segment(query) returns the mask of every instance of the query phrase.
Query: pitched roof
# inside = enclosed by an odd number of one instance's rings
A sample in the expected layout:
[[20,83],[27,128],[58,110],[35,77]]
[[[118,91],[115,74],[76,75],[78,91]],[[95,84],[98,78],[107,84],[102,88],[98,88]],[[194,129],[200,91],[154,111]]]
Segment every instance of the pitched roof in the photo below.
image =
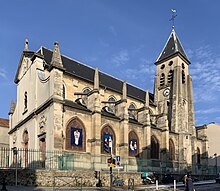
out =
[[8,119],[0,118],[0,127],[9,127],[9,120]]
[[34,54],[34,52],[32,51],[28,51],[24,50],[22,53],[19,63],[18,70],[17,68],[16,75],[14,81],[16,83],[18,83],[19,79],[18,81],[18,77],[22,63],[23,57],[26,57],[31,58]]
[[[78,62],[63,55],[62,54],[62,59],[63,67],[66,69],[65,72],[76,77],[83,79],[92,83],[93,83],[94,79],[95,69],[88,66],[84,64]],[[122,94],[123,81],[115,78],[111,76],[99,71],[99,78],[100,86],[106,88],[113,90]],[[127,96],[134,98],[143,102],[145,102],[146,93],[147,92],[143,90],[132,85],[127,83]],[[52,51],[44,47],[42,47],[40,51],[37,53],[41,53],[44,57],[45,61],[48,65],[50,65],[52,57]],[[153,104],[154,98],[153,94],[149,93],[149,100],[151,104]]]
[[177,35],[174,29],[175,28],[173,28],[171,33],[165,46],[159,56],[156,62],[156,63],[165,59],[177,53],[180,53],[189,63],[189,59],[187,57],[185,52]]

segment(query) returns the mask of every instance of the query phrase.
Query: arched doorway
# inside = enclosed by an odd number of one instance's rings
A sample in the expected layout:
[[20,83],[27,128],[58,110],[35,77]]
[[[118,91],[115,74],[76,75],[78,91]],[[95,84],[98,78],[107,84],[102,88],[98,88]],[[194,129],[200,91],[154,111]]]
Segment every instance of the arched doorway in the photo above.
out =
[[155,136],[151,136],[151,158],[154,159],[159,159],[159,144],[158,140]]
[[169,160],[175,160],[175,147],[172,139],[169,139]]

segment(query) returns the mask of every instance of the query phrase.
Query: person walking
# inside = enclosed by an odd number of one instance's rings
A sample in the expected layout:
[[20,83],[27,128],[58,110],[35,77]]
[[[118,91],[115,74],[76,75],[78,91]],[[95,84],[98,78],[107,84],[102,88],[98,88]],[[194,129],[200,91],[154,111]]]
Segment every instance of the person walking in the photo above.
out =
[[186,187],[185,191],[195,191],[194,187],[190,173],[189,175],[187,175],[186,183]]

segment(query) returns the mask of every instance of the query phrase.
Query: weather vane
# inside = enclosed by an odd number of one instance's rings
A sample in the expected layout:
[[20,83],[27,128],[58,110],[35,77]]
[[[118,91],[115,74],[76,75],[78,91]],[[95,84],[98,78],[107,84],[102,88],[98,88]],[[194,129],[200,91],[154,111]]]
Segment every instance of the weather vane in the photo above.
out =
[[175,15],[176,11],[175,9],[171,9],[172,13],[172,18],[168,21],[172,21],[172,27],[174,30],[174,22],[176,15],[177,17],[176,13]]

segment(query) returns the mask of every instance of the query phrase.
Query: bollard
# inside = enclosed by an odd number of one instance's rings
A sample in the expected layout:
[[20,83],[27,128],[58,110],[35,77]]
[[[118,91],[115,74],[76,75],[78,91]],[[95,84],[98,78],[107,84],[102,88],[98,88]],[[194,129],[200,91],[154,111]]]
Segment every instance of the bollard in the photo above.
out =
[[174,180],[174,191],[176,191],[176,180]]
[[159,190],[158,184],[158,180],[156,180],[156,190]]

